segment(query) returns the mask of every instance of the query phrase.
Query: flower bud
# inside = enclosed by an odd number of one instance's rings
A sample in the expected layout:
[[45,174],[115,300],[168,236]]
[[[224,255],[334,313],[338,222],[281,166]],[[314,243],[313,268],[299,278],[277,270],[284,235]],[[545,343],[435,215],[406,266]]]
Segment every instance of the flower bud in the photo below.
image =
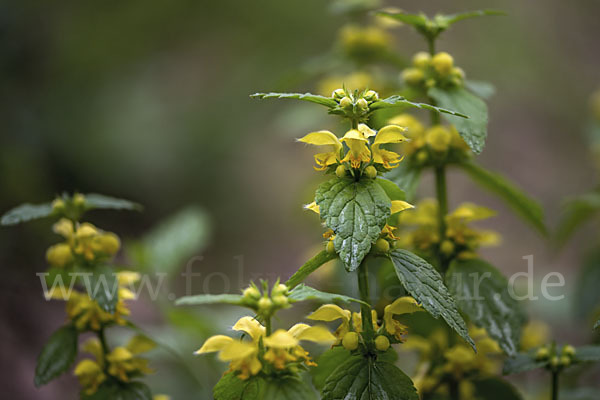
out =
[[94,236],[98,234],[98,230],[92,224],[88,223],[83,223],[77,228],[76,233],[76,237],[79,238],[84,238]]
[[345,91],[341,88],[337,88],[339,89],[334,90],[332,94],[332,97],[335,99],[340,99],[344,97],[345,95]]
[[445,240],[441,243],[440,250],[443,254],[447,256],[451,255],[454,251],[455,247],[453,242],[449,240]]
[[439,74],[443,76],[447,76],[451,72],[453,65],[454,61],[452,56],[446,52],[440,52],[435,55],[432,59],[432,63],[434,68]]
[[369,108],[367,100],[363,99],[365,98],[361,98],[357,100],[357,106],[360,110],[364,112],[368,111]]
[[439,152],[445,152],[448,148],[451,142],[452,137],[449,131],[445,127],[438,125],[429,129],[426,133],[425,141],[434,151]]
[[340,107],[345,108],[351,108],[353,104],[351,99],[348,97],[346,96],[342,98],[339,103]]
[[451,71],[452,76],[456,77],[457,78],[461,81],[465,79],[465,73],[463,69],[459,67],[453,67]]
[[73,197],[73,204],[77,206],[83,206],[85,203],[85,197],[84,195],[80,193],[76,193]]
[[550,360],[550,365],[552,368],[556,368],[559,364],[559,358],[556,356],[552,356]]
[[416,157],[417,162],[422,164],[426,162],[428,158],[428,154],[427,151],[423,150],[421,150],[417,152]]
[[414,66],[421,69],[425,68],[429,65],[431,61],[431,57],[429,53],[423,51],[416,53],[413,57],[412,62]]
[[51,266],[62,268],[73,260],[73,255],[69,245],[65,243],[59,243],[48,248],[46,254],[46,258],[48,262]]
[[562,354],[567,356],[572,357],[574,356],[576,351],[574,347],[570,345],[565,345],[562,349]]
[[560,357],[559,361],[559,365],[562,367],[566,367],[570,365],[571,363],[571,358],[568,356],[564,355]]
[[422,82],[424,78],[424,74],[422,70],[415,68],[406,68],[406,69],[402,71],[402,77],[403,81],[409,85],[413,85],[414,86],[418,85]]
[[343,165],[339,165],[336,169],[335,173],[338,178],[342,178],[346,176],[346,167]]
[[370,165],[365,168],[364,173],[367,177],[371,179],[375,179],[377,176],[378,171],[377,170],[374,166]]
[[271,292],[272,297],[273,296],[282,295],[286,295],[288,291],[288,287],[284,284],[279,284],[275,286],[274,286]]
[[378,93],[373,90],[369,90],[365,93],[364,97],[367,101],[371,102],[372,101],[376,101],[380,98],[379,97]]
[[269,312],[273,305],[273,303],[270,299],[266,297],[262,297],[258,302],[259,313],[260,312]]
[[375,243],[374,247],[377,252],[386,253],[389,251],[390,247],[389,242],[386,240],[382,238],[379,238]]
[[117,235],[109,232],[110,233],[105,233],[98,236],[94,239],[95,248],[100,251],[104,253],[109,255],[113,255],[117,253],[120,247],[120,241]]
[[549,351],[547,347],[542,347],[538,349],[535,356],[535,359],[539,361],[547,359],[549,356]]
[[327,243],[326,247],[326,251],[331,254],[335,254],[336,253],[335,248],[333,241],[334,240],[329,240]]
[[260,292],[257,288],[253,286],[248,286],[243,292],[243,296],[248,299],[257,300],[261,297],[261,293]]
[[64,210],[65,206],[65,202],[60,198],[56,198],[52,203],[52,204],[53,211],[60,211]]
[[355,332],[349,332],[344,335],[344,336],[342,340],[342,344],[345,349],[352,351],[357,349],[358,347],[359,339],[359,335]]
[[390,347],[390,343],[389,339],[385,336],[384,335],[380,335],[375,338],[375,346],[377,350],[381,351],[385,351]]
[[435,79],[431,78],[425,81],[425,87],[429,89],[430,88],[434,87],[436,84],[436,83]]
[[281,308],[287,306],[289,303],[288,298],[284,295],[277,295],[272,297],[273,304],[277,307]]

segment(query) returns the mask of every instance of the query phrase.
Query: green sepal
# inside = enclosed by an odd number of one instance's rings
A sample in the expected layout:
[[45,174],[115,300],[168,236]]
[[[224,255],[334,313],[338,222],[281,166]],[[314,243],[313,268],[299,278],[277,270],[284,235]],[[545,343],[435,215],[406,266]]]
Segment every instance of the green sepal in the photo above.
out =
[[34,379],[34,385],[37,387],[44,385],[56,378],[68,370],[74,362],[78,352],[78,332],[73,325],[67,325],[60,328],[53,333],[43,348],[37,360]]

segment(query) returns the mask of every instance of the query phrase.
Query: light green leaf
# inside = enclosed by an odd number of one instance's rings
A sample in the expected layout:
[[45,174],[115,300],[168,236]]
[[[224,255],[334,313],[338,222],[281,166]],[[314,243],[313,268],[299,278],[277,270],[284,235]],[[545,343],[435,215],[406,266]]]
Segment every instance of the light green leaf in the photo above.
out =
[[576,360],[579,362],[593,362],[600,361],[600,346],[590,345],[578,347],[577,346],[574,358]]
[[450,327],[456,331],[461,337],[475,349],[475,345],[469,334],[465,323],[457,308],[455,301],[444,284],[443,279],[434,267],[426,261],[407,250],[397,249],[390,252],[390,258],[394,266],[397,275],[401,283],[410,295],[416,299],[422,306],[427,311],[435,318],[442,317]]
[[10,210],[4,214],[0,220],[0,225],[12,225],[36,219],[47,217],[53,214],[53,208],[51,203],[37,204],[33,204],[25,203]]
[[133,210],[141,210],[143,207],[139,204],[128,200],[116,198],[99,194],[93,193],[85,194],[85,203],[84,207],[86,210],[99,209]]
[[320,185],[316,192],[315,200],[320,210],[320,215],[326,226],[335,232],[334,246],[349,272],[356,270],[370,249],[372,244],[377,240],[390,214],[391,201],[383,189],[371,179],[366,178],[356,181],[351,178],[335,178]]
[[367,305],[368,304],[360,300],[347,296],[339,294],[323,292],[303,284],[299,284],[294,289],[290,291],[288,297],[291,302],[296,302],[309,300],[313,300],[324,303],[343,302],[347,303],[352,302],[361,303]]
[[478,398],[488,400],[522,400],[523,398],[521,395],[513,385],[504,379],[493,377],[473,381],[475,389],[475,397]]
[[266,384],[265,380],[261,377],[255,376],[245,380],[240,380],[233,372],[229,372],[220,379],[213,390],[214,400],[262,400],[260,396]]
[[498,342],[501,348],[510,356],[514,355],[518,352],[522,326],[526,318],[519,302],[512,298],[508,291],[508,283],[505,277],[494,267],[482,260],[475,259],[461,261],[457,260],[453,261],[445,276],[449,290],[456,300],[460,310],[467,315],[472,322],[479,327],[485,328],[490,337]]
[[437,105],[451,109],[464,114],[468,115],[468,119],[449,117],[445,117],[448,122],[454,125],[460,135],[474,152],[478,154],[483,150],[487,133],[488,113],[486,104],[479,98],[462,88],[444,89],[434,87],[428,90],[428,95],[435,100]]
[[475,182],[485,189],[498,196],[520,216],[528,222],[542,234],[546,235],[546,228],[544,222],[543,210],[539,204],[524,193],[512,183],[499,174],[489,171],[470,161],[461,163],[457,165],[465,170],[473,180]]
[[77,349],[78,333],[74,326],[64,326],[55,331],[45,345],[38,357],[35,372],[34,383],[37,388],[58,377],[69,369],[73,363],[77,355]]
[[337,258],[337,254],[333,253],[330,253],[324,250],[319,253],[309,260],[294,273],[285,283],[289,288],[293,288],[303,281],[307,277],[316,270],[327,262]]
[[565,203],[563,207],[562,217],[557,232],[557,239],[560,244],[564,244],[579,226],[588,221],[596,214],[600,211],[600,191],[596,191],[568,199]]
[[268,99],[272,98],[281,99],[292,99],[301,100],[323,105],[330,108],[338,107],[338,103],[332,98],[319,95],[315,95],[310,93],[279,93],[271,92],[269,93],[256,93],[251,95],[250,98],[263,99]]
[[317,400],[317,395],[313,389],[297,377],[286,377],[277,379],[267,380],[264,388],[260,396],[260,399],[286,400]]
[[347,359],[351,357],[351,353],[342,346],[336,346],[326,351],[316,360],[317,366],[310,368],[310,372],[314,386],[321,391],[325,384],[327,379],[337,367],[344,363]]
[[385,99],[379,100],[372,103],[369,107],[372,110],[376,110],[393,107],[406,106],[433,111],[463,118],[470,118],[470,114],[465,114],[461,111],[457,111],[451,108],[450,109],[434,106],[429,104],[421,103],[415,103],[408,100],[402,96],[395,95]]
[[380,185],[390,199],[391,200],[402,200],[402,201],[406,200],[406,195],[404,191],[395,183],[389,180],[381,178],[376,179],[376,183]]
[[391,363],[384,361],[364,358],[361,354],[349,358],[339,366],[328,378],[322,391],[322,400],[354,399],[367,400],[380,400],[384,399],[405,400],[418,400],[419,397],[409,377]]
[[406,197],[405,201],[414,201],[420,178],[422,169],[414,165],[407,161],[402,161],[398,167],[393,169],[385,174],[386,178],[395,183],[405,192]]
[[197,305],[220,304],[224,304],[237,305],[244,306],[244,299],[242,295],[238,294],[219,294],[215,295],[211,294],[201,294],[203,295],[185,296],[180,298],[176,300],[175,305],[179,306],[184,305]]
[[465,83],[465,87],[475,94],[477,96],[483,99],[488,99],[494,95],[496,91],[495,87],[489,82],[480,81],[466,80]]
[[503,369],[503,375],[515,374],[536,369],[544,367],[546,364],[546,360],[539,360],[539,361],[535,359],[535,353],[536,352],[532,351],[527,353],[519,353],[512,357],[506,360]]

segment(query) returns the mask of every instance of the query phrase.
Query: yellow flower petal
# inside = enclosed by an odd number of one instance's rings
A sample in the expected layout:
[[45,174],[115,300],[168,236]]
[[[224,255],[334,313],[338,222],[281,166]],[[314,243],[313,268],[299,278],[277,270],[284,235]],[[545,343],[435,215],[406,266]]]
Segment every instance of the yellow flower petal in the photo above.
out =
[[302,323],[297,323],[289,329],[288,328],[288,333],[290,333],[293,337],[298,338],[298,336],[302,334],[303,332],[311,327],[310,325]]
[[84,359],[78,363],[74,370],[74,374],[77,376],[90,375],[98,374],[102,373],[101,367],[95,362],[89,359]]
[[403,210],[414,208],[414,206],[407,202],[399,200],[393,200],[391,203],[391,214],[394,214],[398,212],[405,211]]
[[258,341],[260,337],[264,335],[266,331],[264,326],[262,326],[254,317],[246,316],[239,319],[233,327],[233,330],[246,332],[254,341]]
[[107,360],[111,362],[121,362],[130,360],[133,358],[133,354],[127,349],[124,347],[116,347],[111,353],[106,356]]
[[224,335],[216,335],[207,339],[201,348],[193,354],[201,354],[213,352],[222,350],[229,345],[235,341],[232,338]]
[[424,311],[422,307],[418,303],[415,299],[409,296],[404,296],[397,299],[392,303],[385,307],[387,312],[397,315],[412,313],[420,311]]
[[380,129],[377,134],[374,140],[373,144],[379,144],[400,143],[406,141],[407,139],[403,134],[407,129],[396,125],[389,125]]
[[323,305],[307,317],[308,319],[315,320],[319,320],[328,322],[340,319],[344,320],[344,322],[349,322],[351,315],[350,311],[343,309],[336,305],[332,304]]
[[371,157],[370,151],[367,145],[369,141],[365,138],[364,138],[362,133],[357,130],[353,129],[346,133],[344,137],[340,140],[348,146],[349,150],[348,152],[342,161],[346,162],[350,162],[353,168],[359,168],[361,163],[370,161]]
[[319,131],[310,133],[302,138],[298,139],[298,141],[309,144],[319,146],[326,146],[329,151],[315,155],[315,161],[319,168],[314,167],[319,170],[325,169],[328,166],[336,163],[340,156],[340,152],[343,146],[339,139],[332,133],[328,131]]
[[219,359],[223,361],[241,360],[249,357],[258,352],[258,348],[256,344],[252,343],[237,341],[233,341],[222,350],[219,354]]
[[72,221],[65,218],[61,218],[58,222],[53,225],[53,231],[58,234],[66,238],[69,238],[73,236],[74,232],[74,228],[73,223]]
[[130,285],[140,280],[141,276],[138,272],[128,271],[121,271],[117,273],[116,272],[117,279],[120,286]]
[[317,326],[308,327],[302,330],[296,337],[299,340],[305,340],[314,342],[319,343],[330,343],[336,340],[335,336],[327,329],[323,327]]
[[370,128],[365,124],[362,123],[358,125],[358,131],[362,134],[364,138],[368,138],[376,135],[376,132]]
[[304,205],[304,207],[302,207],[306,210],[309,210],[314,212],[318,214],[320,214],[320,210],[318,205],[317,205],[315,201],[312,202],[312,203]]
[[298,340],[291,334],[283,329],[279,329],[269,336],[264,339],[264,343],[266,347],[277,348],[290,348],[298,345]]

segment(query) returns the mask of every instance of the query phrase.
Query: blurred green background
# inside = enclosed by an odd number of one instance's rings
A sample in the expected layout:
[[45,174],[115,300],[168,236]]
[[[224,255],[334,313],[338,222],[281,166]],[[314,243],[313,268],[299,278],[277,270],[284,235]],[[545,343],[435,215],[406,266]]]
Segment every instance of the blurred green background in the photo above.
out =
[[[257,91],[280,90],[309,91],[316,85],[299,78],[299,66],[329,51],[345,18],[329,11],[330,2],[322,0],[284,1],[163,1],[45,2],[25,0],[0,3],[0,119],[0,208],[2,212],[22,202],[44,202],[63,191],[99,192],[144,203],[144,213],[100,212],[89,215],[100,227],[121,233],[126,240],[138,238],[165,218],[189,205],[201,208],[210,226],[191,254],[205,257],[196,269],[203,274],[228,271],[233,280],[227,285],[215,278],[208,287],[212,293],[239,288],[239,256],[243,257],[243,278],[289,276],[322,240],[317,219],[301,211],[322,176],[312,170],[312,153],[292,139],[315,129],[343,130],[333,119],[314,106],[287,102],[251,100],[248,95]],[[498,92],[490,101],[489,138],[480,163],[511,178],[544,204],[549,225],[555,225],[563,197],[589,190],[596,180],[584,135],[588,96],[599,85],[600,57],[598,49],[600,3],[594,0],[564,1],[433,1],[426,2],[388,1],[384,5],[431,13],[493,8],[506,11],[509,15],[462,22],[443,35],[438,48],[450,52],[471,78],[493,82]],[[63,304],[44,302],[36,273],[45,269],[44,250],[57,239],[50,232],[50,221],[0,229],[1,300],[0,363],[4,399],[73,399],[78,386],[70,375],[37,391],[32,385],[36,357],[47,336],[63,322]],[[501,213],[488,224],[505,236],[503,246],[484,251],[486,257],[508,274],[526,269],[525,255],[534,254],[537,282],[549,271],[560,271],[567,277],[566,300],[552,303],[532,302],[528,310],[553,324],[556,338],[582,342],[587,338],[569,318],[570,290],[584,251],[596,240],[585,229],[560,255],[501,205],[460,176],[451,175],[450,205],[467,199],[497,208]],[[179,365],[168,372],[169,355],[165,355],[153,387],[178,391],[173,398],[201,398],[225,366],[201,358],[185,360],[190,370],[179,373]],[[201,345],[207,334],[231,325],[241,310],[216,309],[186,328],[186,341],[176,341],[186,356]],[[133,307],[136,322],[169,340],[168,320],[151,303],[142,301]],[[406,26],[394,31],[397,50],[407,57],[424,47],[424,41]],[[173,274],[177,275],[186,260],[180,260]],[[193,290],[204,291],[201,278]]]

